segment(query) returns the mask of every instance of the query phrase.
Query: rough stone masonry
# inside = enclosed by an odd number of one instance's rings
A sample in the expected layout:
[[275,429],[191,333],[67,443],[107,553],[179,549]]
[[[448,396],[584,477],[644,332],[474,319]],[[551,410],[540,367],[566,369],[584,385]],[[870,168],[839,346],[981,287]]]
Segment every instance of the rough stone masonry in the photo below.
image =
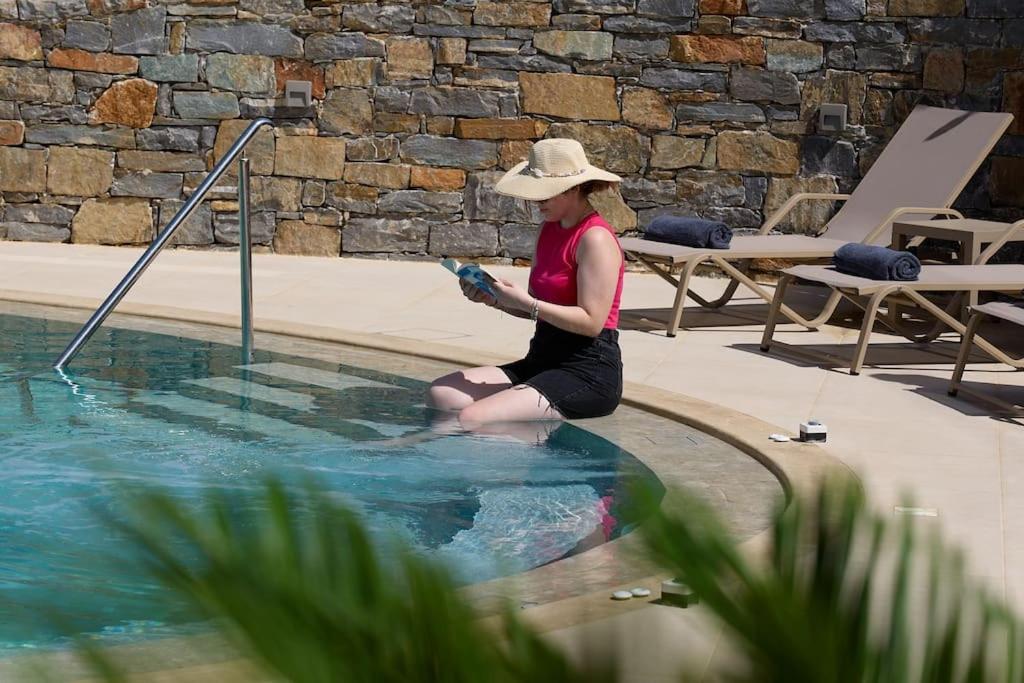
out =
[[[1008,220],[1024,216],[1024,3],[1019,0],[470,0],[341,3],[334,0],[0,0],[0,239],[112,244],[144,244],[167,223],[251,119],[270,115],[277,125],[260,133],[250,145],[255,238],[264,248],[287,254],[396,256],[453,255],[509,260],[528,258],[539,216],[529,206],[492,193],[495,177],[522,159],[534,140],[557,135],[581,140],[596,163],[625,177],[620,196],[605,197],[600,208],[621,232],[640,230],[658,213],[677,212],[719,219],[735,227],[756,227],[794,191],[850,191],[913,106],[920,102],[1017,114],[1014,126],[957,204],[973,214]],[[174,238],[177,245],[202,248],[238,244],[233,171]],[[817,109],[823,101],[848,104],[850,126],[839,135],[817,130]],[[783,229],[806,232],[821,227],[834,207],[806,204]],[[287,80],[311,81],[313,101],[310,107],[285,107],[282,93]]]

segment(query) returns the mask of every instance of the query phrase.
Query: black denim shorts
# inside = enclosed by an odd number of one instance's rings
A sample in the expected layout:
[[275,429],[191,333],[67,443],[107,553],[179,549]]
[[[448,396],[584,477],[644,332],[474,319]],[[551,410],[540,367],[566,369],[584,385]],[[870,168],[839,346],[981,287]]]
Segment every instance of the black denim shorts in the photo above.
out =
[[603,416],[612,413],[619,404],[622,393],[622,365],[617,330],[605,329],[596,337],[573,334],[541,321],[537,325],[527,356],[520,360],[500,366],[513,385],[525,385],[536,389],[557,410],[566,418],[573,419]]

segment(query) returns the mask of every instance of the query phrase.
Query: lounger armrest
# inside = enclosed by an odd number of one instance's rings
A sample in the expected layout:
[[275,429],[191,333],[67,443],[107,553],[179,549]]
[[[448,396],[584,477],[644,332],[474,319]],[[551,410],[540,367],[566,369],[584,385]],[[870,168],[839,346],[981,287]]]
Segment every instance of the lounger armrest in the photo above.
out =
[[777,210],[769,217],[763,225],[758,234],[763,235],[767,234],[779,223],[801,202],[808,200],[847,200],[852,196],[848,194],[828,193],[820,193],[802,192],[792,196]]
[[862,241],[863,244],[874,244],[876,239],[899,217],[908,213],[915,214],[938,214],[960,219],[964,218],[963,214],[955,209],[947,207],[900,207],[891,211]]
[[998,239],[994,241],[980,254],[976,263],[971,265],[985,265],[991,257],[1015,235],[1019,232],[1024,232],[1024,218],[1010,225],[1007,229]]

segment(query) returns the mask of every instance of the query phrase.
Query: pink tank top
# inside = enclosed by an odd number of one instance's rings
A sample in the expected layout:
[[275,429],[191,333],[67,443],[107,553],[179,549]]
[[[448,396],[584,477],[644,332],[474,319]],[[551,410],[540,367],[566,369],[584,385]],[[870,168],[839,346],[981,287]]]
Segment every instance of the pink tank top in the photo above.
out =
[[[571,306],[577,305],[577,266],[576,255],[578,243],[586,231],[594,227],[607,230],[618,242],[614,229],[596,212],[588,215],[575,226],[563,228],[558,221],[542,223],[529,280],[530,290],[535,297],[550,303]],[[617,284],[611,307],[604,325],[604,329],[616,329],[618,325],[620,300],[623,283],[624,261],[620,261]]]

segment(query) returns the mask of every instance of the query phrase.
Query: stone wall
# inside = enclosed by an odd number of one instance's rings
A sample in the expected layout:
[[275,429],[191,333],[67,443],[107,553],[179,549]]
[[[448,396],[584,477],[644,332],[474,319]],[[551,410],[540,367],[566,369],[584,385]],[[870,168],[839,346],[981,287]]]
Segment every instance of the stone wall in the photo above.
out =
[[[910,109],[919,102],[1016,112],[1015,126],[965,193],[960,205],[978,214],[1009,219],[1024,214],[1024,3],[1020,0],[553,0],[337,3],[330,0],[0,0],[0,239],[142,244],[166,223],[251,118],[271,115],[279,125],[258,135],[251,146],[255,241],[282,254],[455,255],[510,259],[528,256],[538,217],[529,206],[494,195],[489,189],[500,172],[522,159],[533,140],[556,135],[583,141],[594,162],[626,177],[620,197],[605,197],[601,208],[623,232],[643,227],[657,212],[678,211],[718,218],[736,227],[753,227],[795,190],[842,191],[852,188]],[[205,246],[237,244],[235,191],[227,179],[175,238],[178,245]],[[850,127],[840,135],[817,131],[817,108],[822,101],[848,104]],[[314,100],[309,108],[287,108],[281,95],[286,80],[311,80]],[[807,230],[820,225],[831,208],[806,204],[785,229]]]

